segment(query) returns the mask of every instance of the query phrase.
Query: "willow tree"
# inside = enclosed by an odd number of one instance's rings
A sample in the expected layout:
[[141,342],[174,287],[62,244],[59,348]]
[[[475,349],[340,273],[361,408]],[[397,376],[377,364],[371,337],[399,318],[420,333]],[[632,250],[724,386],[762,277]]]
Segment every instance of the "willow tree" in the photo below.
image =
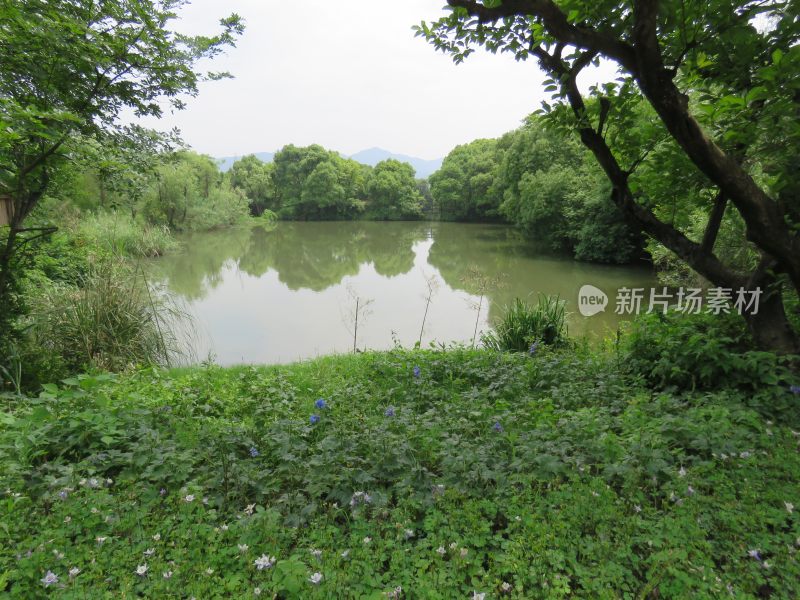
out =
[[[800,184],[795,175],[800,163],[800,59],[798,3],[779,0],[630,0],[447,0],[450,12],[432,24],[422,23],[416,31],[460,63],[479,45],[492,52],[512,52],[518,60],[534,58],[550,78],[546,83],[554,98],[543,106],[551,124],[576,130],[583,144],[592,152],[614,188],[611,197],[633,225],[663,245],[713,285],[729,289],[764,290],[758,313],[745,315],[751,333],[759,346],[781,352],[798,352],[798,337],[787,321],[782,298],[783,281],[800,292]],[[750,264],[728,261],[716,241],[726,211],[742,221],[743,240],[755,258]],[[603,60],[617,66],[617,79],[583,91],[577,82],[582,72]],[[674,217],[689,204],[706,211],[704,234],[692,238]]]
[[187,97],[197,94],[200,80],[226,77],[227,73],[201,73],[197,61],[218,55],[226,46],[233,45],[244,26],[236,14],[220,20],[221,31],[213,36],[187,36],[173,30],[171,26],[185,0],[0,0],[0,177],[0,197],[10,200],[11,212],[8,227],[0,227],[0,305],[6,322],[14,302],[14,258],[19,248],[43,231],[25,226],[25,220],[48,189],[56,169],[66,159],[73,141],[121,130],[118,117],[124,109],[138,116],[161,116],[164,107],[183,108]]

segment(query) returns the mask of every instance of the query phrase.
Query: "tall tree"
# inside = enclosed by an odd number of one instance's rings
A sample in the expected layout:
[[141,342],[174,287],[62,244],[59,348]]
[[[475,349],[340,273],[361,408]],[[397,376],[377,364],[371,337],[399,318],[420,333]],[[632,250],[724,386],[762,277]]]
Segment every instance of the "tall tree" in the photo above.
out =
[[[794,174],[800,162],[800,58],[798,4],[789,0],[737,1],[661,0],[447,0],[451,12],[433,24],[422,23],[417,32],[460,62],[480,45],[493,52],[512,52],[520,61],[533,56],[550,76],[549,88],[555,101],[544,106],[554,124],[576,128],[584,145],[592,151],[613,187],[612,199],[643,232],[660,242],[710,282],[724,288],[766,289],[758,314],[745,316],[750,330],[758,345],[782,352],[799,352],[800,342],[785,317],[780,281],[787,278],[800,293],[800,187]],[[707,227],[701,239],[692,239],[660,210],[658,205],[675,201],[661,196],[659,186],[643,167],[658,158],[668,174],[681,162],[697,173],[703,190],[694,197],[706,207]],[[722,216],[732,208],[745,223],[746,240],[758,255],[757,266],[746,271],[722,260],[714,250]],[[602,59],[614,62],[620,71],[618,81],[593,87],[586,99],[576,80],[586,68]]]
[[0,195],[11,199],[11,219],[0,250],[0,301],[6,314],[11,298],[13,260],[17,247],[39,233],[25,228],[23,223],[47,189],[52,175],[75,139],[116,129],[121,110],[128,109],[138,116],[161,116],[163,99],[177,109],[184,107],[184,97],[196,95],[198,80],[225,77],[227,73],[199,73],[197,61],[216,56],[243,31],[242,21],[234,14],[221,20],[221,33],[213,36],[187,36],[173,31],[170,26],[184,0],[1,0],[0,9]]

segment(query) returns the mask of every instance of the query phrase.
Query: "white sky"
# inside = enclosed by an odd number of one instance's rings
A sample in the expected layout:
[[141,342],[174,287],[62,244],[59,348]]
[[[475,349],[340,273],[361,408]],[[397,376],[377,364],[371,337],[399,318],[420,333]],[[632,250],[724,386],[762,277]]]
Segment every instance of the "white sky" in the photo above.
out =
[[533,60],[518,63],[509,55],[492,55],[479,50],[458,66],[411,31],[411,25],[443,15],[443,0],[341,0],[195,0],[182,10],[178,30],[193,34],[217,32],[219,18],[235,12],[243,17],[247,28],[235,47],[204,67],[232,72],[235,79],[201,83],[199,97],[189,99],[186,110],[167,114],[158,122],[150,120],[142,123],[162,130],[177,126],[193,149],[216,157],[276,150],[289,143],[304,145],[315,143],[348,154],[376,146],[395,152],[431,159],[445,156],[454,146],[481,137],[495,137],[514,128],[547,97],[541,86],[544,77]]

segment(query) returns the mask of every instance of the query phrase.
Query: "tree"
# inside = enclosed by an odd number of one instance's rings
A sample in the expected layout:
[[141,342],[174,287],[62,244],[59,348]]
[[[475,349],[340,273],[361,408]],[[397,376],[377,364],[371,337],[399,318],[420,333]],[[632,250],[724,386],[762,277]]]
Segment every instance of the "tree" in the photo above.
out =
[[446,156],[440,169],[430,176],[431,192],[440,209],[441,218],[445,220],[468,221],[481,221],[498,218],[499,199],[490,192],[499,160],[496,140],[480,139],[456,147]]
[[418,219],[422,213],[421,207],[422,197],[417,186],[414,168],[409,164],[392,159],[388,159],[378,163],[371,172],[367,185],[367,192],[369,200],[368,211],[372,218],[384,220]]
[[[758,313],[744,316],[758,346],[789,354],[800,350],[800,341],[786,319],[781,292],[784,279],[800,292],[800,185],[793,173],[800,162],[800,53],[797,3],[781,0],[750,1],[634,0],[630,3],[611,0],[448,0],[451,12],[432,25],[422,23],[417,32],[460,62],[479,45],[493,52],[512,52],[520,61],[534,56],[551,78],[547,89],[554,93],[554,102],[543,107],[553,126],[576,128],[583,144],[592,152],[613,187],[611,199],[636,226],[668,249],[715,286],[731,289],[767,289]],[[701,238],[691,239],[680,225],[665,217],[665,207],[677,204],[650,175],[655,172],[674,172],[680,163],[688,166],[701,187],[690,197],[706,210],[706,227]],[[731,207],[743,221],[746,240],[758,257],[755,268],[743,270],[722,260],[715,249],[721,221]],[[603,58],[618,65],[619,80],[592,88],[587,100],[576,83],[581,71]],[[656,157],[665,168],[659,170]]]
[[276,193],[272,175],[274,167],[273,163],[265,163],[252,154],[235,161],[228,173],[232,187],[242,190],[249,200],[251,215],[256,216],[262,215],[266,209],[274,207]]
[[197,61],[216,56],[244,30],[240,18],[235,14],[220,21],[223,30],[216,36],[187,36],[174,32],[168,27],[185,0],[85,0],[1,0],[0,7],[0,123],[0,195],[11,197],[12,215],[0,254],[0,301],[6,315],[12,299],[14,257],[18,246],[43,232],[24,228],[24,221],[47,190],[49,182],[75,140],[118,129],[118,115],[125,108],[137,115],[161,116],[163,99],[177,109],[184,107],[183,97],[196,95],[199,79],[225,77],[224,73],[199,74]]

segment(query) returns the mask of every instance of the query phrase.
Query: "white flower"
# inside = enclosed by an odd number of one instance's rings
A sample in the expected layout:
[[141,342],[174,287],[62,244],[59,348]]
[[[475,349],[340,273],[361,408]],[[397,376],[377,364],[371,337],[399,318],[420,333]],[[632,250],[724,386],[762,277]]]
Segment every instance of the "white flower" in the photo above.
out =
[[66,516],[64,519],[64,523],[70,523],[72,519],[71,520],[71,516]]
[[465,548],[461,548],[460,551],[460,557],[465,559],[468,554],[468,550]]
[[347,549],[340,554],[341,558],[346,559],[349,555],[350,551],[351,550]]
[[87,480],[84,478],[83,478],[79,480],[79,485],[82,486],[86,485]]
[[97,514],[99,511],[96,507],[92,507],[90,510],[91,513],[93,514]]
[[100,486],[98,479],[94,478],[90,478],[87,483],[88,487],[92,488],[96,488]]
[[205,505],[207,505],[209,501],[207,496],[202,498],[202,503]]
[[687,494],[689,495],[693,495],[695,492],[694,488],[691,485],[687,487]]
[[414,537],[416,535],[415,534],[414,530],[410,529],[405,529],[404,531],[404,535],[405,539],[409,539]]
[[634,511],[637,513],[641,513],[642,512],[642,508],[641,505],[635,505],[634,507]]
[[455,550],[458,547],[456,543],[455,542],[451,542],[453,543],[450,543],[449,547],[451,550]]
[[249,547],[247,544],[238,544],[238,548],[240,553],[245,553],[248,551]]
[[147,572],[148,568],[147,564],[146,563],[142,565],[138,565],[135,571],[136,574],[140,576],[145,576]]
[[73,568],[70,568],[68,573],[70,578],[73,578],[77,576],[81,571],[80,569],[76,567],[71,567]]
[[371,543],[372,539],[372,538],[368,536],[363,538],[363,544],[367,545]]
[[512,588],[511,584],[510,584],[507,582],[503,582],[501,585],[501,590],[504,592],[509,592]]
[[163,572],[163,574],[162,575],[164,579],[169,579],[172,577],[173,573],[171,570],[170,570]]
[[62,560],[64,557],[64,553],[57,551],[59,550],[54,549],[53,552],[54,555],[57,560]]
[[752,454],[748,451],[744,451],[739,454],[740,458],[745,459],[750,457],[751,455]]
[[310,552],[315,558],[320,559],[322,554],[322,551],[317,549],[310,549]]
[[472,599],[475,600],[484,600],[486,595],[486,593],[479,593],[475,591],[473,591]]
[[43,583],[45,587],[49,587],[50,585],[58,583],[58,576],[52,572],[48,570],[45,575],[40,581]]
[[195,500],[195,496],[191,494],[189,494],[184,497],[185,502],[190,503],[194,501]]
[[271,557],[265,554],[255,560],[254,563],[258,570],[262,570],[270,568],[275,564],[275,557]]
[[521,521],[521,516],[518,515],[514,517],[514,520],[518,522]]
[[401,586],[397,586],[397,587],[390,591],[386,593],[386,597],[393,600],[398,600],[400,599],[402,595],[402,591],[403,591]]
[[109,486],[113,485],[113,479],[109,478],[106,479],[106,484]]
[[156,533],[156,534],[152,536],[152,539],[157,542],[160,541],[161,537],[160,533]]
[[219,528],[223,531],[228,531],[229,527],[227,524],[224,524]]
[[784,501],[784,504],[786,509],[789,514],[792,514],[794,509],[794,505],[792,503]]
[[214,571],[215,570],[209,567],[205,571],[205,573],[208,575],[212,575]]
[[102,536],[98,536],[97,538],[96,536],[96,542],[101,545],[106,541],[107,537]]
[[252,515],[254,511],[256,504],[248,504],[244,510],[244,512],[248,515]]
[[152,556],[155,552],[155,549],[153,548],[148,548],[148,549],[144,551],[144,556],[148,557]]
[[258,596],[260,595],[262,591],[260,587],[256,587],[253,591],[254,595]]
[[682,465],[678,473],[680,477],[685,477],[686,475],[686,471],[684,467]]
[[593,491],[591,492],[592,496],[597,497],[599,497],[599,493],[595,491]]
[[317,585],[322,581],[323,577],[323,576],[320,572],[316,572],[309,578],[309,582],[313,584],[313,585]]
[[438,553],[443,556],[445,553],[446,555],[446,549],[442,546],[441,546],[435,551]]

